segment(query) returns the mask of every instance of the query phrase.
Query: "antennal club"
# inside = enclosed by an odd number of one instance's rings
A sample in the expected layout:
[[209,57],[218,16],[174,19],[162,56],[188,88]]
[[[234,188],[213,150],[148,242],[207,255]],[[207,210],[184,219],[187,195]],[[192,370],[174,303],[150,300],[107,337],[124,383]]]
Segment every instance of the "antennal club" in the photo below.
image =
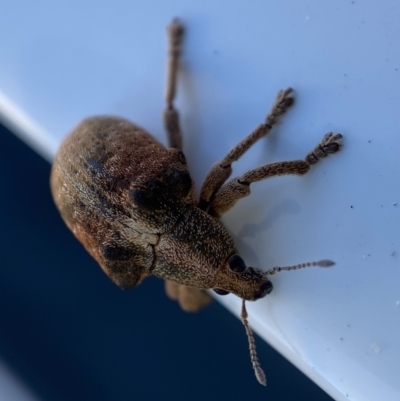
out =
[[314,262],[310,262],[291,266],[281,267],[275,267],[265,272],[266,275],[272,275],[278,272],[283,271],[288,271],[295,270],[308,267],[312,267],[316,266],[321,267],[330,267],[332,266],[336,263],[330,260],[319,260],[321,261]]
[[245,301],[243,298],[242,306],[241,319],[246,331],[247,337],[248,337],[249,347],[252,365],[257,379],[260,384],[266,386],[266,379],[265,374],[259,362],[257,357],[255,341],[251,330],[249,326],[247,318],[248,318],[248,314],[245,305]]

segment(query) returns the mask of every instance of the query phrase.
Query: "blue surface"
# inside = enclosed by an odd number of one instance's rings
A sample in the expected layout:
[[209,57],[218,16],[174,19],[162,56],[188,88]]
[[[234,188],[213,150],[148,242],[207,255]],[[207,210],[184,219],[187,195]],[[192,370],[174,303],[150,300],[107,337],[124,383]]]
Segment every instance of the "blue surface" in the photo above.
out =
[[267,388],[258,385],[252,371],[244,330],[240,322],[216,302],[204,311],[193,315],[182,312],[177,305],[165,298],[162,281],[151,277],[133,291],[122,291],[112,284],[63,224],[52,202],[48,185],[50,165],[1,126],[0,135],[0,178],[2,185],[2,194],[0,198],[2,265],[0,272],[0,357],[42,400],[144,400],[187,399],[194,400],[217,399],[242,400],[247,399],[290,400],[328,400],[332,399],[265,343],[257,338],[258,353],[270,383]]

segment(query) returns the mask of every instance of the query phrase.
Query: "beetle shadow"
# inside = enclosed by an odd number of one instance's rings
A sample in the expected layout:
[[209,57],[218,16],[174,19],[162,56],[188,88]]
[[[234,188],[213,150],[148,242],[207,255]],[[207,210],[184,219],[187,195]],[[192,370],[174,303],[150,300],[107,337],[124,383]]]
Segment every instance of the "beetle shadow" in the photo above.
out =
[[[295,215],[300,212],[301,208],[299,203],[291,199],[285,199],[274,206],[270,209],[264,220],[256,223],[248,223],[244,224],[238,233],[233,236],[235,242],[238,249],[242,250],[248,259],[257,266],[261,266],[261,262],[255,248],[248,243],[248,239],[253,239],[262,232],[271,230],[282,218],[284,216],[291,215]],[[265,208],[265,204],[261,207]]]
[[180,104],[177,106],[180,112],[183,147],[183,151],[187,158],[188,167],[191,174],[198,169],[199,163],[197,151],[201,138],[201,119],[198,110],[200,109],[200,105],[194,81],[189,67],[185,63],[179,72],[179,78]]

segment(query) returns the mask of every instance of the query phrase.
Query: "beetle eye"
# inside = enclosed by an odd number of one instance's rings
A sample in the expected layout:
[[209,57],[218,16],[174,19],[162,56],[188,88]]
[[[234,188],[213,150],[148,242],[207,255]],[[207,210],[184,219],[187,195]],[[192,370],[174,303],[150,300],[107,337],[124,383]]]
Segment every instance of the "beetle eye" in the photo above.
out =
[[228,264],[231,270],[235,272],[239,273],[243,272],[246,268],[245,262],[243,260],[239,255],[232,255],[228,260]]
[[229,292],[225,290],[217,288],[216,288],[214,289],[213,290],[213,291],[220,295],[225,295],[229,294]]

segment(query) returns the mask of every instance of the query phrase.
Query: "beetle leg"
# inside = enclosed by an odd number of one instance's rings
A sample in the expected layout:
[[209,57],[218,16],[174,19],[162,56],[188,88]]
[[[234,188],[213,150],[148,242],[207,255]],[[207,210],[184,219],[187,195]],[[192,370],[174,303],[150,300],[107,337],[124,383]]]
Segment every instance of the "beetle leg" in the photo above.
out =
[[301,160],[273,163],[251,170],[240,177],[231,180],[219,189],[209,209],[209,214],[215,217],[219,217],[235,205],[238,200],[250,194],[250,183],[266,179],[275,176],[295,174],[296,175],[302,175],[308,172],[311,166],[331,154],[338,152],[341,148],[341,144],[342,134],[327,133],[324,137],[322,141],[310,152],[306,156],[305,160]]
[[198,288],[177,283],[169,280],[165,280],[165,288],[167,296],[170,298],[178,301],[182,309],[188,312],[196,312],[206,306],[211,302],[213,298],[204,290]]
[[231,150],[224,159],[214,164],[208,174],[202,186],[200,197],[199,207],[203,210],[207,209],[213,198],[216,193],[228,178],[231,174],[232,170],[231,164],[236,161],[257,141],[268,134],[272,128],[278,121],[280,116],[283,115],[294,102],[291,88],[288,88],[279,92],[273,105],[263,124],[260,125],[251,133]]
[[179,290],[179,303],[182,309],[188,312],[196,312],[209,304],[213,299],[206,291],[198,288],[184,285],[180,285]]
[[165,290],[168,297],[173,300],[178,300],[179,298],[179,288],[180,284],[176,282],[169,280],[165,280]]
[[182,147],[182,137],[179,122],[179,116],[178,112],[174,107],[173,103],[176,93],[176,86],[177,74],[179,67],[179,59],[181,51],[181,44],[184,31],[183,27],[177,19],[174,19],[168,28],[168,34],[169,44],[167,68],[167,77],[165,98],[166,102],[166,107],[163,114],[164,125],[168,135],[170,147],[181,149]]

